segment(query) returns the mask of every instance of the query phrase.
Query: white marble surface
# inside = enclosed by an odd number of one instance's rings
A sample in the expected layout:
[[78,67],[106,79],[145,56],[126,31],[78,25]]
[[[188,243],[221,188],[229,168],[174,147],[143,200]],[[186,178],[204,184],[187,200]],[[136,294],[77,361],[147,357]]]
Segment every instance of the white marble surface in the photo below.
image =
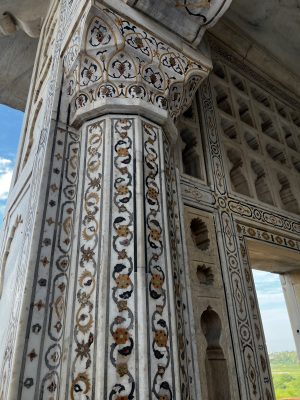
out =
[[231,3],[231,0],[220,0],[211,2],[195,0],[166,0],[162,1],[158,0],[139,0],[135,1],[129,0],[123,0],[133,7],[141,11],[185,39],[187,42],[191,43],[196,42],[198,45],[206,29],[215,25],[227,10]]
[[232,5],[228,11],[226,17],[248,35],[252,40],[268,50],[271,54],[296,75],[300,76],[299,68],[300,60],[300,13],[299,2],[295,0],[286,0],[282,1],[268,0],[261,1],[261,0],[237,0],[232,2]]

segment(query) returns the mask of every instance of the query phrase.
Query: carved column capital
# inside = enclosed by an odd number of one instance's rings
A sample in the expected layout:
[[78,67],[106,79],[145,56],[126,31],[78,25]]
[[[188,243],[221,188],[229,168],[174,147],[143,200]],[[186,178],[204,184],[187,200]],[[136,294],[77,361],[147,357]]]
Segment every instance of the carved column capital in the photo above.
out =
[[176,48],[162,41],[157,34],[145,29],[129,19],[124,17],[109,9],[92,7],[86,18],[75,33],[64,54],[64,63],[66,79],[66,89],[71,105],[71,123],[76,125],[93,116],[113,111],[118,112],[123,111],[145,115],[160,123],[164,122],[170,117],[174,120],[188,107],[195,92],[201,82],[209,73],[211,64],[201,53],[188,48],[189,55],[181,49]]

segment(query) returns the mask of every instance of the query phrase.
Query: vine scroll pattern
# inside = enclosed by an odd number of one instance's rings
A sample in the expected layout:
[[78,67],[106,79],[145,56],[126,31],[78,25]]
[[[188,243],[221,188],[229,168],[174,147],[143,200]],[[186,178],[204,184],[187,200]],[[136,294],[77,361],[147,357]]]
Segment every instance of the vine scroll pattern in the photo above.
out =
[[112,155],[113,164],[112,213],[112,231],[111,254],[110,295],[108,300],[109,314],[109,332],[108,348],[110,355],[110,360],[114,373],[107,373],[108,399],[122,398],[130,400],[136,398],[136,369],[135,354],[137,341],[135,337],[136,327],[136,316],[135,295],[134,291],[135,283],[136,256],[135,251],[136,241],[135,222],[135,186],[134,177],[135,173],[134,158],[134,126],[135,120],[131,118],[111,119],[113,136]]
[[74,300],[74,321],[72,329],[73,337],[71,355],[72,359],[71,372],[72,383],[71,384],[70,395],[71,399],[76,399],[82,395],[87,399],[92,397],[94,389],[89,377],[89,371],[93,371],[93,365],[95,361],[95,352],[94,348],[96,324],[97,318],[96,311],[97,287],[99,271],[99,260],[101,257],[101,250],[99,244],[101,236],[102,196],[103,162],[103,139],[105,127],[105,121],[102,120],[88,125],[85,135],[83,176],[82,183],[82,210],[80,218],[79,247],[79,258],[76,263],[77,267],[76,276],[76,296]]

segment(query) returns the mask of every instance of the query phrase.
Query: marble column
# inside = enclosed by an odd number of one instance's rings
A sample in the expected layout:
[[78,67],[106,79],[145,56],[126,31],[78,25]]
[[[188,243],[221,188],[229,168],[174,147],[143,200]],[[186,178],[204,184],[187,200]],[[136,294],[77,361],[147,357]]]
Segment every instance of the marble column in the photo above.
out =
[[185,292],[182,267],[180,263],[181,244],[177,185],[172,148],[177,138],[176,119],[189,105],[200,83],[210,73],[211,61],[171,33],[155,32],[156,25],[150,26],[98,4],[83,10],[72,30],[73,34],[62,43],[63,77],[60,118],[54,129],[47,189],[34,279],[25,284],[31,288],[25,343],[17,359],[21,367],[14,373],[16,385],[10,388],[8,399],[85,399],[129,400],[134,399],[197,399],[195,377],[187,311],[188,296]]
[[300,360],[300,323],[299,319],[300,309],[300,273],[296,271],[293,271],[290,273],[280,275],[281,282],[286,303],[291,324],[293,334],[296,346],[296,350],[298,355],[298,359]]
[[[65,53],[66,90],[71,107],[70,122],[75,126],[80,126],[82,136],[80,204],[78,218],[78,237],[74,276],[74,296],[70,305],[70,336],[67,380],[63,386],[73,399],[80,398],[131,399],[138,398],[169,399],[190,397],[187,355],[183,355],[176,322],[177,318],[176,295],[173,272],[177,242],[169,236],[174,233],[171,227],[173,216],[170,211],[177,195],[175,179],[171,172],[172,146],[178,136],[173,122],[188,106],[198,86],[209,72],[210,64],[190,49],[190,55],[177,50],[137,23],[112,11],[98,7],[91,9],[80,29],[82,37],[74,58],[74,45],[78,32]],[[186,342],[182,326],[181,341]],[[181,369],[180,364],[187,362]]]

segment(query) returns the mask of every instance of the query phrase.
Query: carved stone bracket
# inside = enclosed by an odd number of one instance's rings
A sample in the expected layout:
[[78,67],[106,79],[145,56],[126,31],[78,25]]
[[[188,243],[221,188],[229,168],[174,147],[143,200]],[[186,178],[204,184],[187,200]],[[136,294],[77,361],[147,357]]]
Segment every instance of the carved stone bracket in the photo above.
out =
[[[163,0],[122,0],[126,3],[150,16],[154,19],[163,24],[169,29],[175,32],[185,40],[198,46],[207,28],[214,26],[218,20],[222,17],[231,4],[231,0]],[[163,14],[163,21],[161,17]]]
[[[64,63],[66,79],[66,90],[71,106],[71,122],[76,125],[100,112],[115,111],[120,108],[135,112],[143,113],[159,122],[170,117],[174,120],[188,107],[200,83],[208,74],[211,68],[210,61],[196,52],[191,51],[194,57],[188,56],[162,41],[155,35],[129,20],[108,9],[92,8],[86,19],[78,28],[64,54]],[[160,115],[161,120],[157,120],[157,115]]]

